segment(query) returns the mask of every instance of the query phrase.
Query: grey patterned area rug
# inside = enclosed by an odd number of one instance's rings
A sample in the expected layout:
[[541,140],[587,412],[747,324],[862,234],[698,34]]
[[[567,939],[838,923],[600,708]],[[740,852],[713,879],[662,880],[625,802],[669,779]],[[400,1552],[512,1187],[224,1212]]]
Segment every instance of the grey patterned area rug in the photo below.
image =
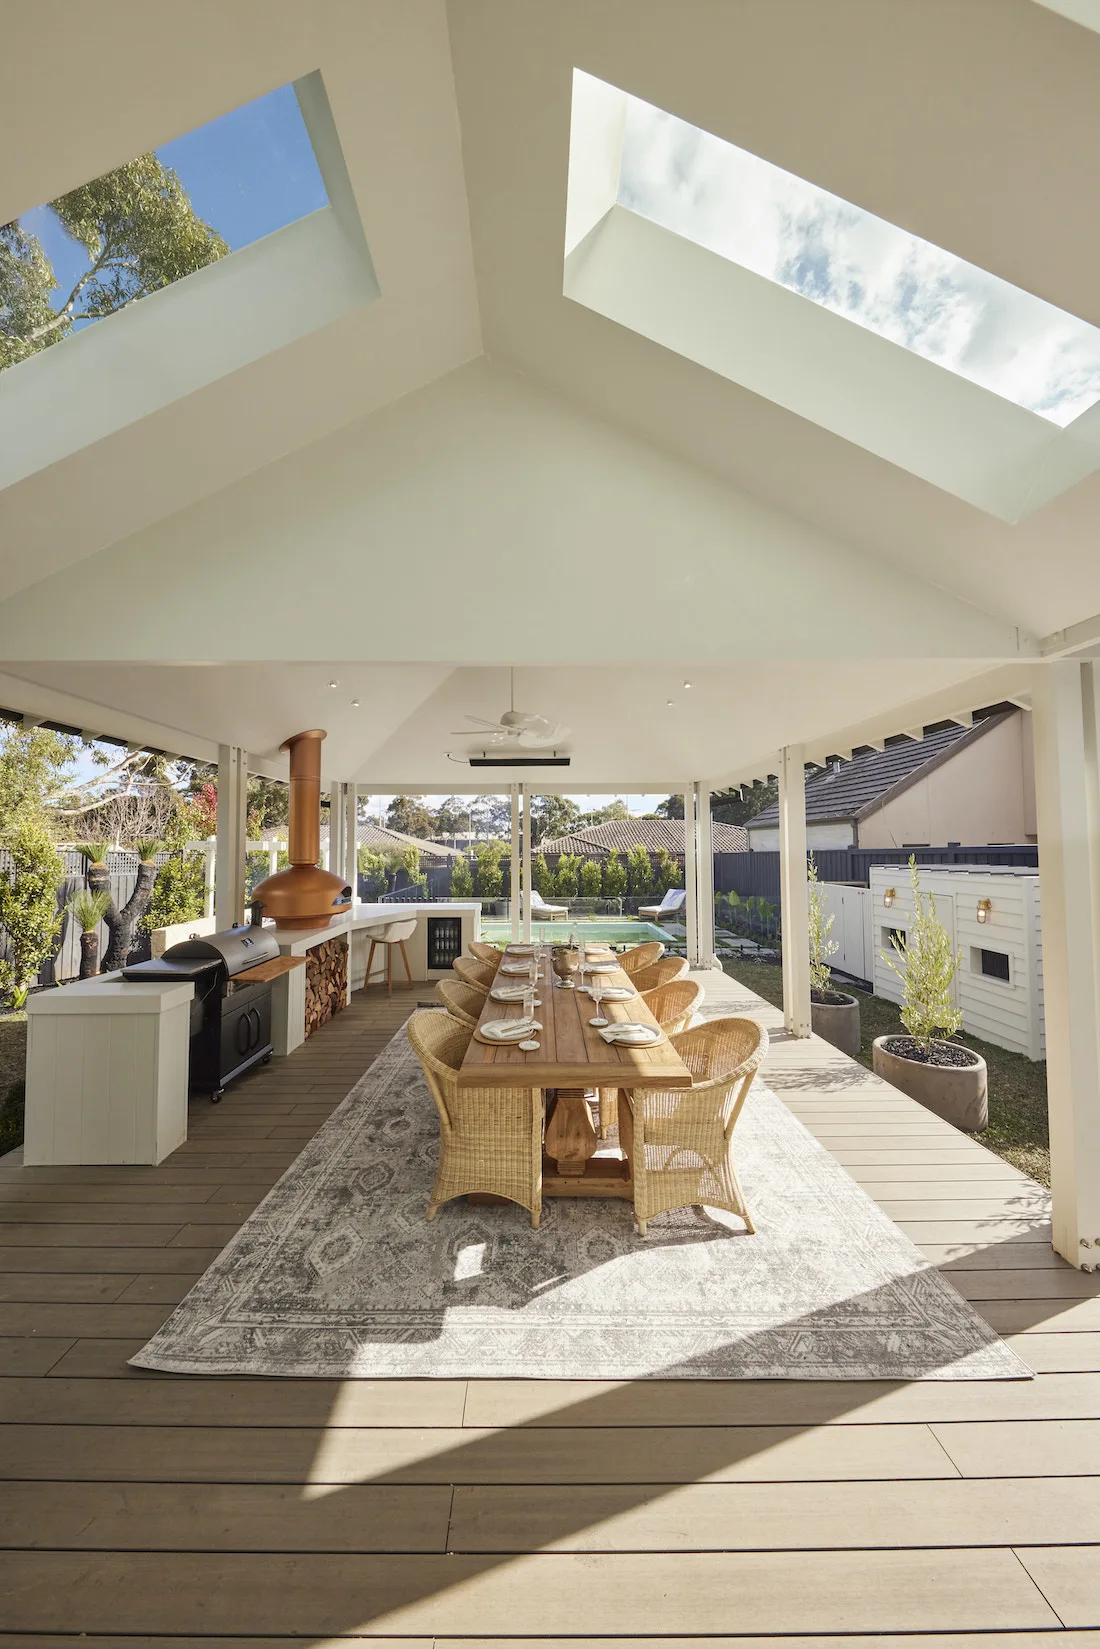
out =
[[538,1231],[519,1207],[448,1204],[431,1225],[424,1218],[437,1157],[437,1116],[415,1057],[401,1030],[145,1348],[131,1362],[170,1372],[301,1377],[816,1379],[1027,1378],[1031,1373],[771,1092],[757,1081],[735,1133],[740,1176],[758,1231],[750,1238],[732,1215],[687,1210],[651,1221],[647,1238],[636,1235],[629,1202],[597,1199],[549,1199]]

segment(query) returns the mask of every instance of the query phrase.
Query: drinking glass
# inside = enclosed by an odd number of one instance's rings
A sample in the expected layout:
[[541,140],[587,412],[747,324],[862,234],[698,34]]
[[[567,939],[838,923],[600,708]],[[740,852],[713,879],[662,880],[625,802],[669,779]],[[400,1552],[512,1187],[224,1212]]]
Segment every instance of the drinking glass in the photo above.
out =
[[589,990],[596,1009],[596,1016],[589,1020],[589,1025],[598,1028],[605,1028],[609,1023],[608,1019],[602,1016],[601,1007],[605,986],[605,982],[598,973],[594,973],[589,984]]

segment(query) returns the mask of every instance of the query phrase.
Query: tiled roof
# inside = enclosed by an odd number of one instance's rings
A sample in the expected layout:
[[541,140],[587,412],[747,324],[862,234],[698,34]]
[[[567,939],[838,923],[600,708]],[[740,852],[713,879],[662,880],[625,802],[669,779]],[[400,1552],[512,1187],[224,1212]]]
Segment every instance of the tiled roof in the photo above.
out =
[[[682,857],[684,853],[684,824],[682,819],[633,819],[608,821],[584,827],[556,838],[545,839],[537,845],[536,852],[552,855],[571,854],[604,857],[615,851],[625,856],[635,845],[643,845],[651,854],[663,850],[674,856]],[[749,842],[744,828],[715,822],[712,827],[714,851],[719,852],[746,851]]]
[[[1001,717],[989,717],[968,729],[955,725],[927,733],[922,741],[904,739],[880,752],[872,751],[841,764],[839,771],[829,768],[806,778],[806,816],[808,823],[856,819],[899,784],[916,777],[923,768],[941,760],[964,741],[973,741]],[[773,802],[750,821],[749,829],[778,824],[778,805]]]
[[357,825],[357,843],[373,852],[389,853],[403,851],[412,845],[419,850],[422,862],[448,862],[460,856],[459,851],[439,842],[422,839],[366,821]]

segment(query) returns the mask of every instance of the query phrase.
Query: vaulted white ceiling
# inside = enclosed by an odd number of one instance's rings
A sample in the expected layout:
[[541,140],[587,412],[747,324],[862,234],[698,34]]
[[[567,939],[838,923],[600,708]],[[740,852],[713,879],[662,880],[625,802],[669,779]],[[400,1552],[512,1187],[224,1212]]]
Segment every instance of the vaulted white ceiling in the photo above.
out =
[[[0,490],[0,648],[27,709],[60,717],[61,704],[172,730],[197,751],[229,738],[271,758],[282,736],[313,720],[314,677],[360,669],[371,717],[331,714],[333,773],[381,786],[446,781],[445,727],[456,692],[480,705],[487,666],[537,664],[539,694],[565,704],[588,668],[612,700],[627,681],[641,704],[663,670],[715,670],[715,716],[681,724],[683,759],[713,778],[765,760],[776,743],[883,724],[923,698],[948,714],[1022,679],[1042,637],[1100,614],[1100,477],[1087,478],[1013,526],[563,295],[572,71],[579,67],[731,141],[1098,325],[1100,224],[1093,209],[1100,152],[1100,35],[1032,0],[737,0],[451,0],[193,0],[164,7],[114,0],[110,32],[87,7],[67,15],[65,52],[44,52],[33,7],[10,19],[5,48],[18,67],[0,105],[0,222],[284,82],[321,70],[377,277],[379,298]],[[627,737],[618,716],[578,744],[576,778],[634,785],[686,777],[661,722]],[[0,375],[0,407],[15,400],[42,357]]]

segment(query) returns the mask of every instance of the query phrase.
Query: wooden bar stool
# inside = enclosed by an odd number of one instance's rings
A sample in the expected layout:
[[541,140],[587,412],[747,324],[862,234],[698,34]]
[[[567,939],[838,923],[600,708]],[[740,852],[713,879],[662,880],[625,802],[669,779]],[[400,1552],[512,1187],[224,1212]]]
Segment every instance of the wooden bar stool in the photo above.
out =
[[384,975],[376,982],[386,984],[388,996],[392,996],[393,969],[393,954],[395,947],[400,949],[408,982],[412,983],[411,971],[404,942],[414,935],[417,923],[415,918],[389,923],[377,937],[372,937],[364,982],[364,990],[370,986],[374,955],[377,946],[385,947],[386,958]]

